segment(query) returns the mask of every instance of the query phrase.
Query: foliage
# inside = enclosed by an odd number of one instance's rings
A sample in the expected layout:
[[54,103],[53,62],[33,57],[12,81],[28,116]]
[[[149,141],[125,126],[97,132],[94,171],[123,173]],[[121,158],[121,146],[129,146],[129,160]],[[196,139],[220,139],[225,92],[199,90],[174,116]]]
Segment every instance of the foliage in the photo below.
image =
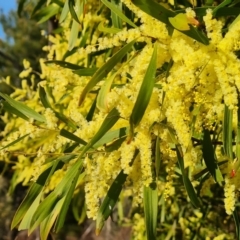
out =
[[[17,14],[15,10],[6,15],[2,11],[0,14],[0,23],[3,27],[5,38],[0,40],[0,45],[1,49],[0,54],[0,74],[1,78],[10,77],[12,85],[19,86],[21,85],[21,75],[19,78],[19,75],[25,68],[29,70],[30,66],[22,61],[26,59],[30,64],[33,71],[32,78],[34,77],[35,81],[39,81],[40,79],[39,75],[40,69],[39,59],[46,56],[46,52],[43,51],[42,48],[47,45],[47,25],[38,25],[36,21],[32,19],[30,19],[30,15],[33,9],[33,5],[29,3],[22,13],[20,19]],[[45,36],[42,35],[41,31],[45,31]],[[29,83],[34,79],[28,79]]]
[[[96,220],[96,233],[100,232],[105,221],[118,205],[119,223],[132,225],[132,239],[240,239],[237,198],[239,187],[239,143],[240,135],[239,118],[240,64],[238,56],[240,48],[240,31],[238,2],[225,1],[215,7],[212,1],[201,2],[171,1],[167,3],[150,0],[94,1],[69,0],[64,2],[58,1],[39,1],[33,16],[41,23],[55,16],[60,21],[61,27],[56,35],[51,37],[47,60],[40,59],[42,80],[36,89],[25,84],[10,95],[0,94],[3,99],[2,106],[6,112],[2,119],[7,123],[2,135],[0,154],[2,160],[7,164],[12,163],[13,156],[18,156],[14,166],[14,177],[12,183],[12,190],[19,183],[30,186],[28,193],[15,215],[11,226],[32,231],[39,225],[42,240],[46,239],[50,231],[59,231],[63,225],[70,205],[77,221],[81,223],[85,217],[84,205],[88,217]],[[131,199],[131,209],[128,216],[120,212],[124,197]],[[236,233],[232,231],[233,217],[236,225]]]

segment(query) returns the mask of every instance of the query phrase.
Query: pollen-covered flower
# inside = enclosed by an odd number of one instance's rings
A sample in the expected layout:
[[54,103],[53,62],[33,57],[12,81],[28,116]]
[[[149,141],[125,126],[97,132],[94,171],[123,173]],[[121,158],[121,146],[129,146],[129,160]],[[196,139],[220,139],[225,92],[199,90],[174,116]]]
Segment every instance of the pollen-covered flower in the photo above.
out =
[[231,215],[233,212],[235,208],[236,197],[235,194],[235,186],[231,181],[231,180],[227,178],[225,179],[224,194],[225,197],[224,201],[226,212],[229,215]]

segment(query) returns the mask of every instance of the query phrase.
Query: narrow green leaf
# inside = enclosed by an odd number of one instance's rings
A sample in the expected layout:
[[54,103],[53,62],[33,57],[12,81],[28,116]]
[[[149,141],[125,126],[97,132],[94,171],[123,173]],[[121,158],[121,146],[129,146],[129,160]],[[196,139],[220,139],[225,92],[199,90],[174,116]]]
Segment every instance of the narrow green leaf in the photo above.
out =
[[11,229],[15,228],[20,222],[32,204],[38,196],[41,190],[42,190],[42,186],[36,183],[34,183],[30,188],[22,203],[21,204],[15,214],[11,225]]
[[29,231],[30,232],[32,232],[36,227],[40,225],[40,223],[44,221],[52,212],[54,208],[58,203],[60,201],[64,198],[65,195],[60,195],[58,196],[55,191],[49,195],[41,202],[31,220]]
[[132,47],[135,42],[135,40],[133,40],[122,48],[115,54],[100,68],[96,71],[92,78],[88,83],[81,94],[79,101],[79,105],[81,105],[85,98],[88,92],[100,81],[105,77],[106,77],[108,73],[112,70],[117,63],[122,60],[122,59]]
[[127,176],[122,170],[118,175],[114,181],[109,189],[107,194],[102,203],[98,212],[98,213],[96,221],[96,234],[98,235],[100,233],[105,221],[109,216],[111,213],[117,201],[122,190],[123,184],[125,183]]
[[57,203],[49,214],[40,224],[40,234],[41,240],[47,240],[52,227],[58,215],[61,211],[62,206],[63,208],[65,198],[61,198]]
[[236,207],[233,213],[233,217],[235,222],[236,230],[236,232],[237,240],[240,240],[240,223],[238,213],[239,212],[237,207]]
[[[31,187],[25,198],[21,204],[14,217],[12,224],[12,228],[14,228],[21,220],[22,219],[20,226],[21,229],[29,229],[31,225],[31,220],[36,210],[39,205],[42,195],[42,191],[43,187],[45,184],[49,179],[51,177],[55,170],[60,169],[58,168],[62,167],[61,161],[67,156],[62,156],[55,160],[53,166],[45,170],[39,177],[36,182]],[[73,157],[69,156],[68,157],[72,158]]]
[[203,157],[206,165],[210,173],[216,182],[218,182],[221,186],[222,180],[223,182],[223,177],[217,163],[216,159],[215,159],[213,146],[211,140],[210,134],[208,130],[204,130],[203,147],[202,151],[203,153]]
[[[120,29],[122,29],[122,19],[120,18],[119,17],[117,14],[112,11],[111,12],[111,18],[113,26],[114,27]],[[115,7],[118,8],[121,13],[122,11],[122,9],[123,5],[121,1],[119,0],[111,0],[111,3],[115,5],[113,6],[117,6]],[[127,15],[123,15],[126,16],[127,18]]]
[[58,13],[59,9],[59,7],[55,5],[50,5],[46,7],[41,9],[35,13],[32,17],[37,20],[38,24],[44,23],[45,22]]
[[85,195],[84,188],[81,188],[74,196],[72,202],[71,207],[72,205],[72,211],[75,219],[78,223],[79,224],[83,223],[86,217],[86,210]]
[[130,125],[133,129],[134,128],[139,124],[142,118],[149,103],[152,93],[155,82],[155,76],[157,64],[156,62],[157,58],[157,43],[155,43],[153,53],[147,69],[138,94],[137,99],[134,105],[131,116],[130,117]]
[[18,4],[18,7],[17,12],[19,17],[21,17],[21,14],[23,10],[25,2],[27,1],[25,0],[20,0]]
[[198,207],[200,206],[200,203],[193,186],[186,173],[185,172],[183,157],[182,157],[181,153],[178,148],[180,146],[176,147],[177,156],[179,165],[182,173],[183,182],[186,190],[193,206],[197,208]]
[[144,186],[143,200],[144,208],[145,222],[147,235],[147,239],[150,240],[155,240],[157,235],[156,229],[157,227],[158,206],[158,201],[157,186],[155,182],[151,184],[148,187]]
[[137,27],[130,19],[126,17],[126,15],[121,12],[114,4],[106,0],[101,0],[103,3],[104,4],[113,12],[121,19],[126,22],[131,26],[135,28],[137,28]]
[[41,9],[41,7],[48,1],[46,0],[39,0],[35,7],[34,8],[31,14],[31,17],[34,16],[35,13],[40,9]]
[[75,44],[78,38],[79,27],[79,23],[75,21],[72,22],[72,26],[71,28],[69,40],[68,45],[68,50],[71,51],[75,46]]
[[79,24],[81,24],[78,18],[79,15],[81,15],[80,13],[82,12],[79,10],[80,8],[80,3],[78,0],[76,4],[77,13],[76,13],[74,8],[75,4],[75,0],[67,0],[68,2],[68,7],[71,14],[71,15],[75,21]]
[[240,8],[238,7],[225,7],[221,8],[217,11],[215,15],[216,17],[229,16],[235,16],[240,14]]
[[183,182],[188,195],[190,199],[193,206],[195,207],[199,207],[200,205],[200,203],[196,193],[192,184],[188,177],[188,176],[185,171],[184,162],[184,160],[182,154],[182,150],[180,145],[177,140],[175,136],[174,130],[172,128],[168,127],[169,135],[171,139],[173,144],[175,145],[176,149],[177,156],[178,162],[182,175]]
[[[113,109],[107,116],[103,122],[103,123],[98,131],[92,139],[84,148],[80,155],[73,166],[68,170],[66,174],[62,180],[58,185],[53,192],[48,195],[39,206],[34,215],[31,222],[31,226],[30,231],[36,228],[42,221],[48,217],[54,207],[62,198],[66,197],[68,205],[69,201],[72,196],[72,191],[75,187],[76,183],[76,179],[79,175],[82,170],[83,163],[81,158],[98,140],[102,138],[105,133],[114,125],[119,118],[119,114],[117,110]],[[61,226],[64,219],[64,216],[66,209],[63,209],[63,214],[58,223],[57,228]]]
[[121,31],[121,29],[112,27],[110,28],[108,28],[104,26],[104,22],[100,22],[98,26],[98,30],[101,32],[113,34],[115,34]]
[[[173,18],[176,15],[180,13],[180,11],[174,12],[169,10],[165,8],[160,4],[159,4],[152,0],[133,0],[133,3],[143,11],[153,17],[164,23],[168,26],[169,30],[169,32],[171,32],[172,26],[169,21],[169,18]],[[210,44],[209,43],[209,40],[205,34],[200,30],[190,25],[190,30],[178,30],[180,31],[184,34],[206,45]]]
[[236,24],[238,23],[238,25],[240,20],[240,16],[239,14],[231,24],[230,24],[228,28],[229,28],[229,30]]
[[56,4],[60,7],[63,8],[64,6],[63,2],[60,0],[51,0],[51,3],[55,3]]
[[50,61],[45,61],[45,64],[55,64],[60,66],[64,68],[67,68],[73,70],[78,70],[84,68],[78,65],[74,64],[73,64],[69,62],[57,60],[48,60]]
[[97,97],[97,108],[102,111],[104,112],[108,112],[109,110],[107,100],[107,95],[110,91],[112,83],[117,74],[119,74],[119,72],[117,72],[113,74],[108,78],[106,79],[103,85],[102,85]]
[[76,162],[67,172],[64,177],[61,181],[57,186],[54,191],[49,194],[40,204],[32,218],[31,223],[30,231],[34,230],[40,223],[50,215],[56,204],[68,195],[69,191],[69,189],[71,189],[73,183],[75,183],[74,179],[75,179],[82,169],[82,165],[83,163],[81,159],[83,155],[80,155]]
[[4,110],[21,118],[27,121],[29,120],[29,118],[15,108],[11,106],[8,102],[4,101],[2,101],[3,107]]
[[84,68],[76,70],[75,70],[72,72],[80,76],[91,76],[99,69],[94,67],[92,68]]
[[[215,17],[233,16],[239,15],[240,13],[240,8],[236,7],[232,7],[228,6],[229,7],[223,7],[217,10],[216,14],[215,12]],[[209,6],[205,6],[207,7],[198,7],[194,8],[194,10],[196,14],[196,16],[201,17],[205,16],[206,14],[207,9],[212,9],[213,11],[215,7]],[[175,13],[184,13],[186,12],[185,9],[180,9],[182,10],[176,10]]]
[[66,18],[69,11],[69,5],[68,1],[65,1],[64,7],[63,7],[59,21],[60,25],[63,21],[64,23],[64,21]]
[[23,139],[29,135],[31,134],[25,134],[25,135],[17,139],[10,143],[5,146],[1,147],[0,150],[2,150],[11,146],[19,142]]
[[39,96],[42,103],[45,108],[49,108],[53,109],[52,108],[49,102],[45,89],[43,87],[39,86]]
[[[63,206],[61,208],[57,218],[56,222],[54,226],[54,231],[59,232],[59,230],[63,227],[64,223],[71,200],[74,193],[75,187],[77,183],[79,175],[78,175],[74,177],[69,188],[69,190],[67,194],[66,193],[66,198],[64,200]],[[81,172],[81,170],[78,171]]]
[[[197,180],[202,177],[204,177],[202,176],[209,172],[208,168],[206,168],[197,173],[193,176],[193,180]],[[217,163],[218,165],[219,166],[220,166],[228,162],[228,160],[225,160]]]
[[88,121],[92,121],[94,114],[94,112],[96,108],[96,97],[92,104],[90,109],[89,110],[88,115],[87,113],[86,120]]
[[46,121],[45,117],[41,115],[32,109],[22,103],[15,100],[10,97],[6,94],[0,93],[0,96],[4,98],[10,105],[19,111],[26,116],[30,118],[32,118],[40,122],[46,122]]
[[224,7],[232,2],[232,0],[224,0],[224,1],[220,3],[217,7],[214,8],[213,12],[212,13],[214,17],[219,9]]
[[18,228],[18,230],[24,230],[29,228],[30,226],[30,224],[32,217],[40,203],[43,193],[42,192],[42,190],[34,200],[31,205],[28,209],[21,222]]
[[76,11],[75,13],[74,6],[74,0],[68,0],[69,4],[69,9],[72,16],[74,20],[73,22],[72,20],[72,25],[71,29],[70,36],[68,44],[68,50],[71,51],[75,46],[75,44],[78,38],[79,28],[81,25],[78,19],[78,16],[80,16],[83,14],[84,2],[85,1],[76,0]]
[[55,111],[54,112],[57,118],[61,120],[62,122],[66,123],[67,126],[73,128],[71,129],[76,130],[78,129],[75,123],[70,119],[63,114]]
[[60,135],[64,137],[80,144],[84,145],[88,144],[86,142],[77,136],[70,132],[64,129],[61,129],[60,131]]
[[93,147],[96,148],[97,148],[104,145],[109,143],[115,140],[116,139],[121,138],[127,135],[129,129],[125,127],[111,131],[107,132],[104,136],[95,143]]
[[199,42],[205,44],[203,45],[207,45],[209,44],[209,40],[206,34],[197,28],[191,25],[190,26],[190,30],[188,31],[184,31],[183,33],[188,36],[198,41]]
[[174,17],[175,15],[175,13],[167,9],[160,4],[152,0],[133,0],[132,2],[143,11],[153,17],[166,24],[169,24],[168,18],[170,17]]
[[231,159],[233,159],[232,144],[232,133],[233,129],[232,128],[233,114],[233,110],[230,110],[225,104],[224,112],[223,129],[223,144],[225,155]]
[[39,93],[40,99],[42,103],[45,108],[51,108],[58,119],[65,123],[67,123],[65,124],[75,130],[77,130],[77,127],[73,121],[68,118],[63,114],[54,110],[51,106],[46,93],[44,87],[43,89],[40,85],[39,89]]
[[107,133],[118,120],[120,116],[119,112],[118,112],[115,108],[111,110],[111,111],[104,120],[99,130],[98,131],[85,147],[83,151],[84,152],[88,151],[92,146],[93,146]]
[[120,147],[125,140],[126,140],[127,136],[128,135],[124,136],[116,140],[115,140],[111,143],[106,146],[105,147],[105,151],[108,152],[112,152],[120,148]]

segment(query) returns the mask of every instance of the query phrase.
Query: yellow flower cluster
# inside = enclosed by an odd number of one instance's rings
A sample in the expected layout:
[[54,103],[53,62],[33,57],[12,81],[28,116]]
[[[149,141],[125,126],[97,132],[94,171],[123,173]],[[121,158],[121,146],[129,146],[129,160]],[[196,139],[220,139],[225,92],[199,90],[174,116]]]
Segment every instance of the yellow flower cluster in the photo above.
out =
[[225,180],[224,193],[225,198],[224,201],[226,212],[229,215],[231,215],[233,212],[235,208],[236,197],[235,196],[235,186],[230,179],[226,178]]
[[145,232],[144,219],[140,214],[136,213],[135,215],[134,213],[133,221],[133,225],[132,236],[134,240],[141,240],[145,238],[146,236],[145,237]]
[[[66,57],[65,54],[68,50],[67,40],[71,36],[68,27],[70,17],[62,24],[65,30],[63,35],[57,35],[49,37],[52,45],[45,48],[48,53],[48,60],[62,60],[86,68],[101,67],[111,55],[107,48],[120,47],[134,39],[142,46],[141,52],[134,49],[121,62],[117,64],[103,81],[120,69],[121,73],[114,80],[110,90],[106,95],[109,109],[116,108],[121,118],[109,132],[129,127],[129,120],[153,52],[153,40],[157,45],[157,70],[163,70],[167,64],[173,63],[168,75],[162,74],[158,75],[148,106],[140,123],[135,130],[133,139],[123,141],[113,152],[107,152],[107,145],[112,143],[115,139],[99,147],[93,146],[84,157],[85,181],[85,188],[88,217],[96,219],[101,200],[106,194],[112,183],[121,170],[128,175],[125,187],[132,192],[134,205],[141,203],[143,186],[149,186],[155,178],[154,165],[154,144],[157,136],[160,140],[160,148],[163,167],[160,171],[166,173],[166,179],[163,184],[165,196],[174,195],[175,191],[173,184],[175,177],[177,159],[175,149],[175,144],[169,136],[169,127],[173,130],[183,151],[184,165],[194,172],[201,164],[202,157],[201,148],[193,145],[192,138],[196,135],[201,135],[203,127],[212,129],[214,123],[221,123],[223,116],[223,108],[225,104],[236,112],[238,101],[237,89],[240,92],[240,63],[234,52],[240,48],[240,29],[239,24],[233,25],[225,36],[222,35],[223,22],[213,18],[212,11],[208,10],[204,19],[210,44],[206,46],[177,31],[170,36],[165,25],[141,11],[129,0],[121,1],[134,13],[141,23],[138,28],[123,29],[112,36],[104,33],[100,33],[95,25],[105,20],[104,15],[98,16],[95,12],[94,1],[89,1],[89,7],[84,19],[79,19],[83,23],[81,35],[76,44],[81,45],[87,30],[91,38],[87,38],[86,43],[80,50]],[[40,76],[43,80],[39,85],[45,89],[51,108],[44,108],[39,99],[39,94],[31,88],[23,81],[23,88],[16,91],[10,96],[17,100],[25,99],[24,103],[46,118],[46,123],[37,124],[31,119],[26,122],[7,113],[2,118],[6,125],[5,130],[0,134],[4,137],[0,145],[5,146],[20,137],[29,134],[23,141],[4,150],[0,150],[0,156],[9,162],[11,157],[6,154],[12,151],[18,152],[18,161],[15,168],[19,173],[18,181],[23,181],[26,185],[33,175],[35,181],[46,167],[52,155],[62,156],[74,142],[60,135],[61,129],[67,130],[88,143],[100,128],[107,114],[103,109],[95,108],[91,119],[86,119],[103,82],[97,83],[86,97],[82,105],[78,105],[80,95],[92,77],[77,74],[73,71],[53,63],[44,63],[44,58],[40,62],[42,71]],[[225,204],[227,213],[231,214],[234,209],[235,201],[235,190],[239,188],[235,180],[226,178],[225,191]],[[53,175],[45,192],[53,190],[66,172],[58,169]],[[26,77],[30,72],[29,62],[24,61],[25,70],[20,77]],[[143,221],[136,215],[139,226],[134,229],[134,235],[142,227]],[[211,181],[206,181],[203,186],[202,195],[207,195],[206,190]],[[188,18],[195,18],[195,12],[191,9],[187,9]],[[34,158],[32,163],[28,157],[22,158],[23,154],[32,154]],[[31,175],[24,178],[23,169],[30,171]],[[81,145],[74,150],[78,155],[82,150]],[[94,52],[99,52],[93,59],[89,54]],[[70,163],[66,162],[64,168],[67,172]],[[189,234],[189,228],[184,228],[185,233]],[[180,218],[180,225],[184,226],[184,222]]]

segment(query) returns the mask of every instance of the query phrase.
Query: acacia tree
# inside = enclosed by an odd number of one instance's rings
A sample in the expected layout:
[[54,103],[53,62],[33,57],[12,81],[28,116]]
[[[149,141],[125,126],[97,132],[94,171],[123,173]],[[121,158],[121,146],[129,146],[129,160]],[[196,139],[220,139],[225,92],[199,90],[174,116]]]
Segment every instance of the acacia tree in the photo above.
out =
[[[11,226],[32,231],[39,225],[42,239],[46,239],[50,231],[59,231],[63,225],[70,204],[77,221],[81,222],[85,216],[84,205],[85,198],[88,217],[96,220],[96,233],[100,232],[106,219],[110,216],[117,202],[119,207],[125,198],[130,198],[132,207],[127,220],[120,206],[118,216],[119,222],[132,224],[132,239],[226,239],[240,239],[238,213],[236,203],[239,186],[239,143],[240,135],[238,102],[240,64],[238,57],[240,43],[240,28],[237,3],[224,2],[217,6],[212,2],[198,2],[193,6],[188,2],[169,1],[168,4],[151,0],[96,1],[78,1],[68,0],[63,3],[59,1],[40,1],[43,7],[34,13],[40,23],[55,15],[62,27],[56,35],[51,37],[52,46],[48,46],[48,61],[41,60],[41,76],[44,81],[40,83],[36,91],[25,85],[9,96],[5,94],[0,94],[6,101],[1,104],[8,113],[4,116],[4,121],[8,123],[3,133],[2,147],[0,153],[3,160],[8,162],[13,153],[19,157],[15,167],[15,183],[30,184],[29,192],[16,213]],[[228,229],[232,226],[231,214],[236,224],[236,235]]]

